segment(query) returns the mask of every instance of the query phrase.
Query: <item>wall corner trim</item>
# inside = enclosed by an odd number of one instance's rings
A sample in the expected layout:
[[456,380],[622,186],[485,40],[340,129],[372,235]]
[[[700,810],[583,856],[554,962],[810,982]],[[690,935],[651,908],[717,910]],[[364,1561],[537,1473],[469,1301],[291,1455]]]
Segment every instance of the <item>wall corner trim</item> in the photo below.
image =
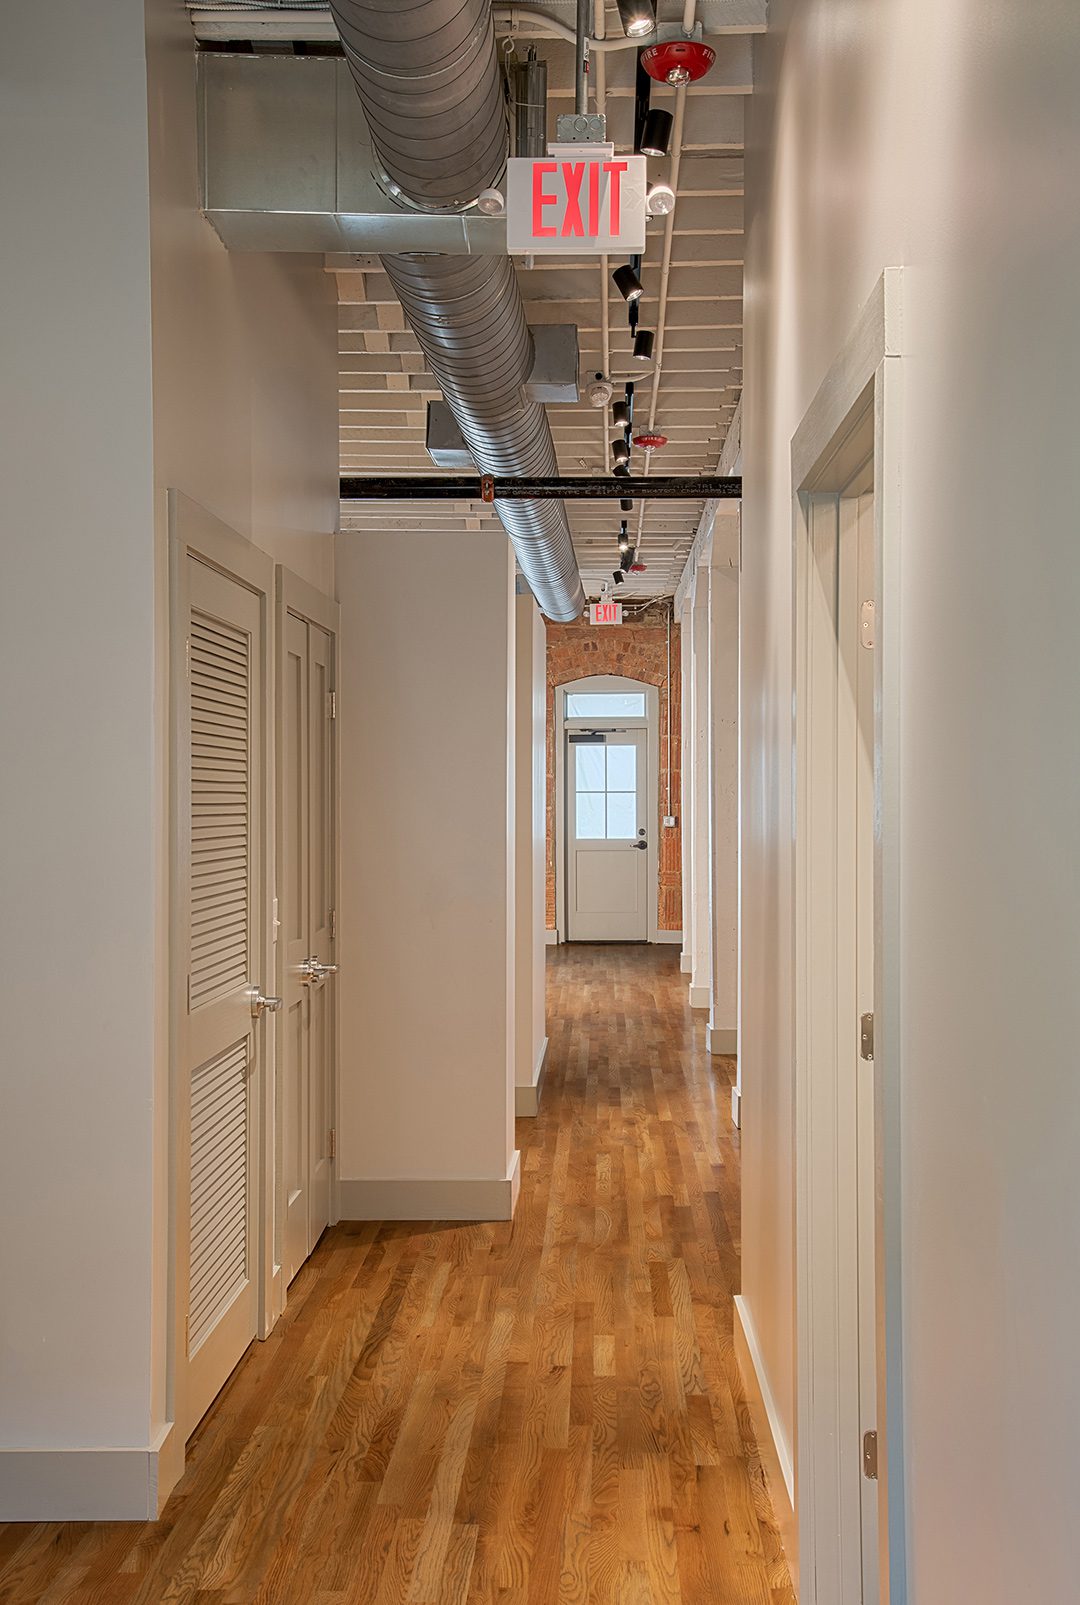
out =
[[683,974],[691,974],[693,967],[693,957],[691,953],[684,950],[680,955],[680,969]]
[[549,1046],[549,1038],[544,1036],[533,1071],[531,1083],[527,1085],[517,1085],[515,1089],[515,1117],[532,1117],[538,1114],[546,1068]]
[[708,1009],[711,1004],[711,986],[706,983],[697,983],[692,980],[689,986],[689,1004],[692,1009]]
[[707,1026],[707,1045],[709,1053],[713,1055],[728,1056],[735,1056],[738,1050],[737,1029],[733,1027],[726,1028]]
[[546,945],[559,945],[559,934],[557,929],[547,929],[545,932],[545,941]]
[[682,945],[683,941],[683,932],[680,930],[674,930],[658,929],[655,936],[655,942],[659,944]]
[[507,1175],[500,1178],[343,1178],[339,1184],[340,1218],[346,1221],[429,1221],[495,1221],[512,1219],[520,1188],[520,1152],[515,1150]]
[[794,1482],[794,1464],[790,1444],[783,1429],[767,1377],[753,1318],[743,1296],[737,1294],[734,1299],[734,1345],[740,1373],[746,1392],[758,1448],[792,1578],[798,1578],[798,1534]]
[[170,1422],[144,1447],[0,1449],[0,1522],[133,1521],[156,1520],[183,1467],[183,1449]]

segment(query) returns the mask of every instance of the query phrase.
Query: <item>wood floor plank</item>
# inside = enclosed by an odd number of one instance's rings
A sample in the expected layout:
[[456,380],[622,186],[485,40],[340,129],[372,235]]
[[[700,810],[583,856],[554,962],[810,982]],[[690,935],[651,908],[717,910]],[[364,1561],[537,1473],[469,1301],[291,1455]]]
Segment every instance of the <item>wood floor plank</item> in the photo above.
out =
[[732,1305],[739,1269],[738,1139],[727,1114],[735,1062],[706,1055],[702,1019],[691,1016],[675,949],[584,946],[549,950],[549,1068],[539,1115],[517,1123],[523,1187],[514,1223],[345,1223],[330,1230],[291,1286],[287,1311],[268,1341],[252,1347],[190,1443],[186,1473],[158,1524],[0,1525],[0,1605],[795,1605],[733,1349]]

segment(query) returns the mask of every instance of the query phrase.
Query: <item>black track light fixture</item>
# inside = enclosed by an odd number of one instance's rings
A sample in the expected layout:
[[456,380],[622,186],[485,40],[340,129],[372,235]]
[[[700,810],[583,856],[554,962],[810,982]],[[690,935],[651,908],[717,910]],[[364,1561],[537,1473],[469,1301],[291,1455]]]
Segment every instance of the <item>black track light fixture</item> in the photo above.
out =
[[640,298],[643,293],[643,286],[634,268],[629,264],[623,264],[616,268],[611,275],[613,282],[625,301],[631,303]]
[[613,470],[613,474],[619,478],[625,478],[630,476],[630,470],[626,463],[618,463]]
[[630,456],[630,446],[624,438],[620,437],[611,442],[612,455],[616,464],[625,464],[629,462]]
[[631,422],[629,404],[624,400],[620,400],[613,403],[612,414],[614,424],[620,428],[628,428]]
[[624,573],[629,571],[633,563],[634,559],[633,551],[628,548],[622,554],[620,561],[620,568]]
[[646,362],[651,361],[653,357],[654,343],[654,334],[652,330],[639,329],[635,335],[632,354],[635,360]]
[[619,538],[619,546],[620,552],[625,553],[630,549],[630,540],[628,532],[628,528],[626,520],[622,520]]
[[656,15],[653,0],[617,0],[618,9],[624,33],[629,38],[640,38],[654,31],[656,24]]
[[618,569],[613,572],[612,578],[616,586],[623,584],[625,580],[625,576],[621,569]]
[[661,108],[651,108],[646,115],[638,149],[642,155],[657,157],[665,157],[669,154],[673,127],[673,118],[671,113]]
[[620,501],[620,507],[623,512],[631,512],[634,506],[632,499],[622,498]]

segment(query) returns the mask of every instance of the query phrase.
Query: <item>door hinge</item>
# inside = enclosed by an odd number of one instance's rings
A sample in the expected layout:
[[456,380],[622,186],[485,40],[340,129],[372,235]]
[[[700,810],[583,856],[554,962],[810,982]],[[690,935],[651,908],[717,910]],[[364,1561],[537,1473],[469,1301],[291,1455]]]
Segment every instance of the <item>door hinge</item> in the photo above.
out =
[[336,909],[330,909],[328,918],[330,940],[336,940],[337,932],[337,916]]
[[874,1058],[874,1014],[870,1012],[860,1016],[860,1056],[868,1062],[872,1062]]
[[336,690],[330,690],[327,695],[327,715],[330,720],[336,720],[337,716],[337,697]]
[[863,1434],[862,1449],[863,1476],[869,1480],[878,1480],[878,1437],[876,1431],[872,1430]]
[[330,1128],[328,1139],[328,1156],[330,1160],[336,1159],[336,1128]]

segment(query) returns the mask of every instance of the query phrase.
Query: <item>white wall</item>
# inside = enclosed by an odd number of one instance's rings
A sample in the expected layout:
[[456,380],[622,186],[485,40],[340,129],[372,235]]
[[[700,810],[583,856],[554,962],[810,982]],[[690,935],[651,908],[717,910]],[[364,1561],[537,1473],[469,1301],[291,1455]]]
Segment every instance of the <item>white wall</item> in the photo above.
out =
[[901,905],[904,1377],[908,1483],[908,1601],[920,1605],[970,1598],[987,1605],[1075,1594],[1080,1542],[1071,1507],[1080,1431],[1074,1348],[1080,1313],[1080,1086],[1073,1061],[1080,1020],[1076,970],[1080,941],[1080,727],[1074,642],[1080,603],[1075,434],[1080,407],[1080,218],[1073,177],[1080,154],[1080,15],[1073,1],[777,0],[757,62],[749,167],[742,611],[742,783],[744,1288],[774,1401],[789,1434],[794,1424],[792,1133],[791,436],[884,267],[908,265],[902,551],[899,591],[880,626],[899,632],[902,657]]
[[513,716],[515,636],[512,553],[502,530],[462,536],[349,533],[340,539],[337,561],[342,630],[339,724],[342,777],[342,881],[339,931],[342,974],[339,1163],[343,1216],[468,1212],[468,1200],[509,1199],[508,1177],[514,1161]]
[[0,1516],[21,1514],[20,1497],[38,1465],[1,1452],[8,1449],[147,1448],[150,1434],[151,1132],[155,1043],[154,724],[154,591],[146,104],[142,0],[118,0],[103,11],[69,0],[8,9],[0,58],[0,345],[0,496],[4,565],[0,596],[0,668],[3,766],[0,979],[3,1030],[0,1183]]
[[737,1048],[738,933],[738,624],[739,612],[738,515],[737,510],[718,520],[713,538],[709,582],[709,860],[711,936],[711,979],[708,1042],[711,1052],[732,1054]]
[[690,836],[690,884],[684,891],[684,901],[692,900],[691,935],[692,970],[689,986],[689,999],[692,1007],[708,1007],[712,984],[709,822],[710,815],[709,658],[709,567],[700,565],[694,578],[689,638],[690,676],[690,770],[691,796]]
[[546,744],[546,637],[543,619],[530,592],[515,598],[516,644],[515,741],[515,1073],[518,1113],[535,1114],[538,1083],[542,1075],[547,1045],[545,1022],[546,947],[545,940]]

